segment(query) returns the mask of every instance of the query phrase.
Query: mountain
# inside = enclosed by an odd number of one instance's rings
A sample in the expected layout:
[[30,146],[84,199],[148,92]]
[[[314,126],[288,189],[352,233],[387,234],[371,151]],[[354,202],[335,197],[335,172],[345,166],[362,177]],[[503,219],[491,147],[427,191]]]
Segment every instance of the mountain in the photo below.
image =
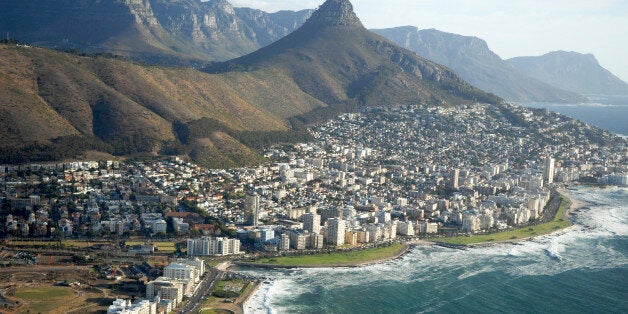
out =
[[27,43],[57,49],[74,49],[82,52],[93,53],[105,52],[153,63],[179,64],[188,61],[199,63],[209,60],[226,60],[246,54],[271,43],[295,30],[310,16],[311,10],[295,12],[285,11],[270,14],[262,11],[249,9],[236,9],[225,0],[212,0],[205,2],[198,0],[110,0],[106,1],[84,0],[59,0],[55,1],[41,0],[1,0],[0,5],[0,34]]
[[530,76],[563,89],[583,94],[626,95],[628,95],[628,84],[620,79],[604,68],[603,68],[592,54],[583,54],[575,52],[555,51],[544,55],[536,57],[520,57],[509,59],[508,62],[516,68]]
[[[326,105],[302,92],[295,84],[285,80],[268,82],[255,75],[211,75],[191,69],[143,66],[112,58],[81,56],[39,48],[2,44],[0,50],[0,163],[55,160],[83,155],[89,149],[117,155],[164,151],[197,156],[212,156],[213,161],[222,160],[221,165],[242,165],[262,158],[251,159],[252,151],[234,148],[266,141],[269,136],[283,139],[303,135],[294,131],[288,119]],[[242,155],[233,152],[240,151]]]
[[575,93],[559,89],[541,81],[532,78],[519,71],[502,59],[490,49],[485,41],[476,37],[465,36],[443,32],[434,29],[422,30],[412,26],[385,29],[377,29],[372,31],[389,39],[399,45],[415,52],[425,58],[450,67],[465,80],[473,85],[511,101],[522,102],[578,102],[587,100]]
[[253,148],[279,142],[304,141],[309,135],[302,125],[366,105],[389,105],[425,103],[446,105],[473,102],[500,104],[503,100],[475,88],[462,80],[448,68],[424,59],[365,29],[346,0],[328,0],[294,33],[260,50],[230,62],[214,64],[204,72],[189,68],[175,68],[141,65],[106,56],[86,56],[15,44],[0,44],[0,139],[0,162],[48,161],[83,156],[91,150],[117,155],[130,155],[141,153],[186,155],[208,167],[231,167],[258,163],[263,159]]
[[389,105],[419,103],[444,103],[484,102],[497,103],[501,101],[498,97],[486,93],[472,86],[461,79],[450,69],[422,58],[411,52],[365,29],[353,10],[352,4],[346,0],[328,0],[296,31],[272,44],[248,55],[222,63],[214,64],[204,70],[213,73],[267,73],[268,77],[276,76],[287,77],[306,93],[327,104]]

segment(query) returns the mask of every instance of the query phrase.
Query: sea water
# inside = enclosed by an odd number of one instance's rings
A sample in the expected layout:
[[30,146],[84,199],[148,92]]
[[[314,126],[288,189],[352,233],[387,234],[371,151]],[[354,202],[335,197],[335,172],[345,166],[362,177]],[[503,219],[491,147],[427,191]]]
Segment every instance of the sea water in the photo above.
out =
[[628,136],[628,96],[586,95],[590,99],[590,103],[573,104],[537,103],[521,103],[522,106],[537,108],[542,108],[561,113],[571,117],[620,135]]
[[242,270],[270,278],[245,305],[245,313],[484,313],[488,312],[523,313],[628,313],[628,188],[581,188],[572,191],[572,196],[592,204],[573,214],[574,227],[559,232],[516,244],[498,244],[461,250],[433,246],[417,247],[400,259],[366,267],[275,270]]

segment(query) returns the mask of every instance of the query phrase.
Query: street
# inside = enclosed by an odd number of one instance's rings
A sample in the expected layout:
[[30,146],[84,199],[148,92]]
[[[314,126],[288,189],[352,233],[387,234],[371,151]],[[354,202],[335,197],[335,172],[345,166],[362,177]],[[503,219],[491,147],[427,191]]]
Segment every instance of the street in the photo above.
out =
[[193,296],[188,300],[186,305],[182,309],[177,312],[179,313],[197,313],[206,298],[209,297],[213,288],[216,283],[224,278],[226,272],[211,268],[207,270],[207,274],[200,284]]

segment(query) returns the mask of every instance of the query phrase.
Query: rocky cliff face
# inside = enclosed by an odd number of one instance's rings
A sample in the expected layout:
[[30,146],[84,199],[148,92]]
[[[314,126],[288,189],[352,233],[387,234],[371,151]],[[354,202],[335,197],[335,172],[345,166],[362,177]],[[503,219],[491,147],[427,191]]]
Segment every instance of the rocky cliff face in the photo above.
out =
[[309,27],[314,27],[318,26],[322,27],[345,26],[363,27],[361,22],[353,10],[353,7],[350,1],[346,0],[330,0],[332,1],[327,1],[316,10],[306,24]]
[[226,0],[212,0],[205,2],[198,0],[111,0],[107,1],[69,0],[48,1],[44,0],[7,0],[0,2],[0,32],[20,41],[53,48],[74,49],[85,52],[110,52],[143,61],[173,63],[179,60],[226,60],[244,55],[271,43],[295,30],[305,22],[311,11],[267,13],[262,11],[249,9],[236,9]]
[[452,68],[462,78],[475,86],[509,100],[525,102],[537,101],[572,102],[586,101],[584,98],[572,92],[560,89],[527,76],[510,65],[491,50],[485,41],[476,37],[464,36],[442,32],[434,29],[426,30],[419,30],[415,27],[407,26],[373,31],[412,51],[425,58]]
[[584,94],[628,95],[628,84],[617,77],[609,71],[601,66],[593,54],[583,54],[575,52],[556,51],[537,57],[519,57],[507,60],[509,63],[521,71],[532,77],[567,90]]
[[477,89],[462,80],[450,69],[422,58],[382,37],[372,33],[365,29],[353,10],[351,3],[346,0],[328,0],[297,30],[272,44],[243,57],[223,63],[213,64],[204,70],[213,73],[235,73],[239,72],[254,73],[269,69],[295,82],[302,91],[327,104],[357,104],[370,106],[427,103],[446,104],[473,102],[498,103],[502,100]]
[[248,8],[235,8],[236,14],[244,26],[242,30],[247,37],[253,39],[260,47],[264,47],[289,34],[301,26],[311,15],[314,10],[304,10],[296,12],[290,11],[281,11],[274,13],[269,13],[259,10]]

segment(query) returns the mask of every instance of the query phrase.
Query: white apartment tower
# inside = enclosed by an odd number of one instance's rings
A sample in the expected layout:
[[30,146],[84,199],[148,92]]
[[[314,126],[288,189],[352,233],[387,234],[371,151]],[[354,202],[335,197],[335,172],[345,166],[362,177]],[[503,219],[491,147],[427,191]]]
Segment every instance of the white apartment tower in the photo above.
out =
[[459,187],[459,176],[460,170],[458,169],[453,169],[451,176],[452,181],[451,183],[451,187],[454,189],[458,189]]
[[328,228],[328,242],[333,245],[339,246],[344,245],[345,241],[345,221],[337,218],[331,218],[327,220]]
[[554,167],[555,159],[551,157],[547,157],[545,160],[544,169],[544,173],[543,178],[548,184],[552,184],[553,183],[554,175]]
[[308,231],[311,233],[315,233],[320,234],[321,224],[321,216],[315,213],[307,213],[302,216],[303,224],[304,224],[303,229]]
[[245,204],[245,211],[247,220],[247,224],[254,226],[257,226],[259,223],[259,213],[261,197],[256,193],[250,193],[246,195]]
[[240,248],[241,242],[237,239],[232,239],[221,237],[216,238],[208,237],[204,237],[197,239],[187,239],[187,253],[189,257],[196,256],[223,255],[240,254]]

